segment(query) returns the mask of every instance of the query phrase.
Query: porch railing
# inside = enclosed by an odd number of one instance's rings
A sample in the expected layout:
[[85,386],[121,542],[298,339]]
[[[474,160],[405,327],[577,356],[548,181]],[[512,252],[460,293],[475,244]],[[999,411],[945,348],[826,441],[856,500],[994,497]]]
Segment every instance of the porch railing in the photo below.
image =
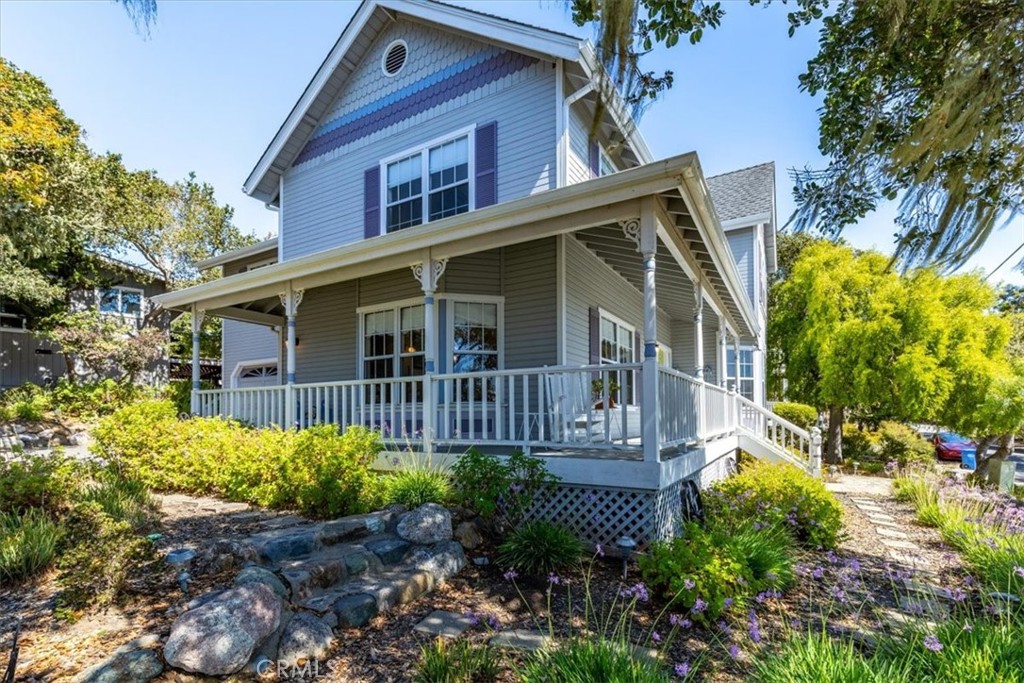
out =
[[[238,389],[202,390],[197,392],[198,415],[235,418],[260,427],[274,425],[304,428],[317,424],[360,425],[380,430],[386,438],[407,445],[425,446],[424,434],[432,434],[431,445],[463,446],[481,442],[512,447],[644,450],[643,364],[635,363],[440,374],[407,378],[358,380]],[[658,449],[672,448],[735,433],[741,429],[805,464],[813,459],[812,435],[740,395],[673,369],[659,366],[657,380]]]

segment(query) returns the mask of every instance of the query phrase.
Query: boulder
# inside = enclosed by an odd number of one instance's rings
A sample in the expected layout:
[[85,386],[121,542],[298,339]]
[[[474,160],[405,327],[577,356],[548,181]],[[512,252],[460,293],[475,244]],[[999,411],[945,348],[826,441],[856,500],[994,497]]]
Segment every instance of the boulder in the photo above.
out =
[[482,536],[477,525],[474,521],[462,521],[456,528],[454,532],[455,539],[467,550],[472,550],[478,547],[482,544],[483,540]]
[[164,657],[169,665],[189,672],[210,675],[225,675],[240,671],[249,660],[255,649],[279,626],[281,615],[281,600],[270,587],[263,583],[251,583],[225,591],[213,600],[186,612],[175,621],[164,649]]
[[406,541],[392,538],[390,539],[383,539],[366,543],[364,547],[379,558],[382,563],[387,564],[394,564],[404,559],[410,549],[410,544]]
[[249,566],[242,569],[233,582],[237,586],[241,586],[254,583],[263,583],[272,589],[279,597],[287,599],[288,595],[288,590],[280,579],[271,571],[265,568],[257,566]]
[[115,654],[111,659],[86,671],[77,679],[75,683],[145,683],[162,674],[164,667],[158,652],[151,649],[137,649]]
[[218,540],[200,550],[193,562],[193,572],[197,574],[216,573],[237,569],[256,561],[258,557],[258,553],[255,547],[248,543],[230,540]]
[[277,661],[287,666],[292,666],[302,661],[317,660],[326,655],[334,641],[333,631],[329,625],[315,615],[303,611],[295,615],[283,632],[277,656]]
[[434,503],[427,503],[401,517],[397,526],[397,534],[402,538],[416,544],[428,545],[452,539],[452,527],[451,516],[448,510],[442,506]]
[[378,612],[378,607],[375,598],[368,594],[357,594],[343,597],[334,602],[334,611],[338,619],[339,627],[346,628],[356,628],[366,625]]

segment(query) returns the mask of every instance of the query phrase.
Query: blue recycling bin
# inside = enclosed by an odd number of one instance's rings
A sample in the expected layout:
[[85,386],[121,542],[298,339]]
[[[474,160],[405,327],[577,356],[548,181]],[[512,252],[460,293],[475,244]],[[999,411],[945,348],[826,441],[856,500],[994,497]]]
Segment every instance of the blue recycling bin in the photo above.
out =
[[961,469],[973,470],[972,471],[976,469],[976,448],[964,448],[961,452]]

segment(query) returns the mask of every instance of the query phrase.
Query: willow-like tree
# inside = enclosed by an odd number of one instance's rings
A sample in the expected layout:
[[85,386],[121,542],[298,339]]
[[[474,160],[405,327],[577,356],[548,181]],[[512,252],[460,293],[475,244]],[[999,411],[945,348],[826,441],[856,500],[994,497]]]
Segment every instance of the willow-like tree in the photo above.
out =
[[[821,19],[819,50],[799,79],[801,89],[824,98],[820,112],[819,149],[827,159],[826,168],[795,171],[798,228],[815,228],[833,237],[875,209],[883,201],[899,198],[897,254],[907,265],[934,263],[951,266],[964,263],[998,226],[1020,217],[1024,208],[1024,27],[1024,3],[1019,0],[938,0],[916,1],[864,0],[796,0],[789,16],[790,32]],[[706,29],[718,27],[725,15],[722,3],[702,0],[573,0],[573,19],[579,24],[596,23],[598,53],[607,78],[638,109],[672,85],[672,72],[658,74],[637,69],[642,56],[660,43],[671,48],[683,38],[697,44]],[[751,4],[768,4],[771,0],[750,0]]]
[[943,277],[931,269],[918,269],[902,275],[889,268],[889,257],[876,252],[856,252],[848,247],[819,242],[804,249],[786,279],[775,288],[775,307],[768,326],[769,357],[787,381],[786,397],[813,405],[829,414],[826,457],[829,462],[841,461],[841,428],[849,408],[882,418],[910,421],[936,421],[975,436],[992,431],[1002,434],[1024,419],[1024,381],[1005,356],[1010,329],[1003,318],[991,312],[995,294],[975,275]]

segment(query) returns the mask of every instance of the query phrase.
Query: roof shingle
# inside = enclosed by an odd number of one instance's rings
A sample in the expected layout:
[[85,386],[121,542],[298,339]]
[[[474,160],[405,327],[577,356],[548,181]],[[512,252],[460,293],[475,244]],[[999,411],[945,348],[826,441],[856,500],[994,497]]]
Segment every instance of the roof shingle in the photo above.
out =
[[750,216],[769,214],[774,218],[775,172],[774,162],[767,162],[758,165],[706,178],[719,221],[723,222]]

